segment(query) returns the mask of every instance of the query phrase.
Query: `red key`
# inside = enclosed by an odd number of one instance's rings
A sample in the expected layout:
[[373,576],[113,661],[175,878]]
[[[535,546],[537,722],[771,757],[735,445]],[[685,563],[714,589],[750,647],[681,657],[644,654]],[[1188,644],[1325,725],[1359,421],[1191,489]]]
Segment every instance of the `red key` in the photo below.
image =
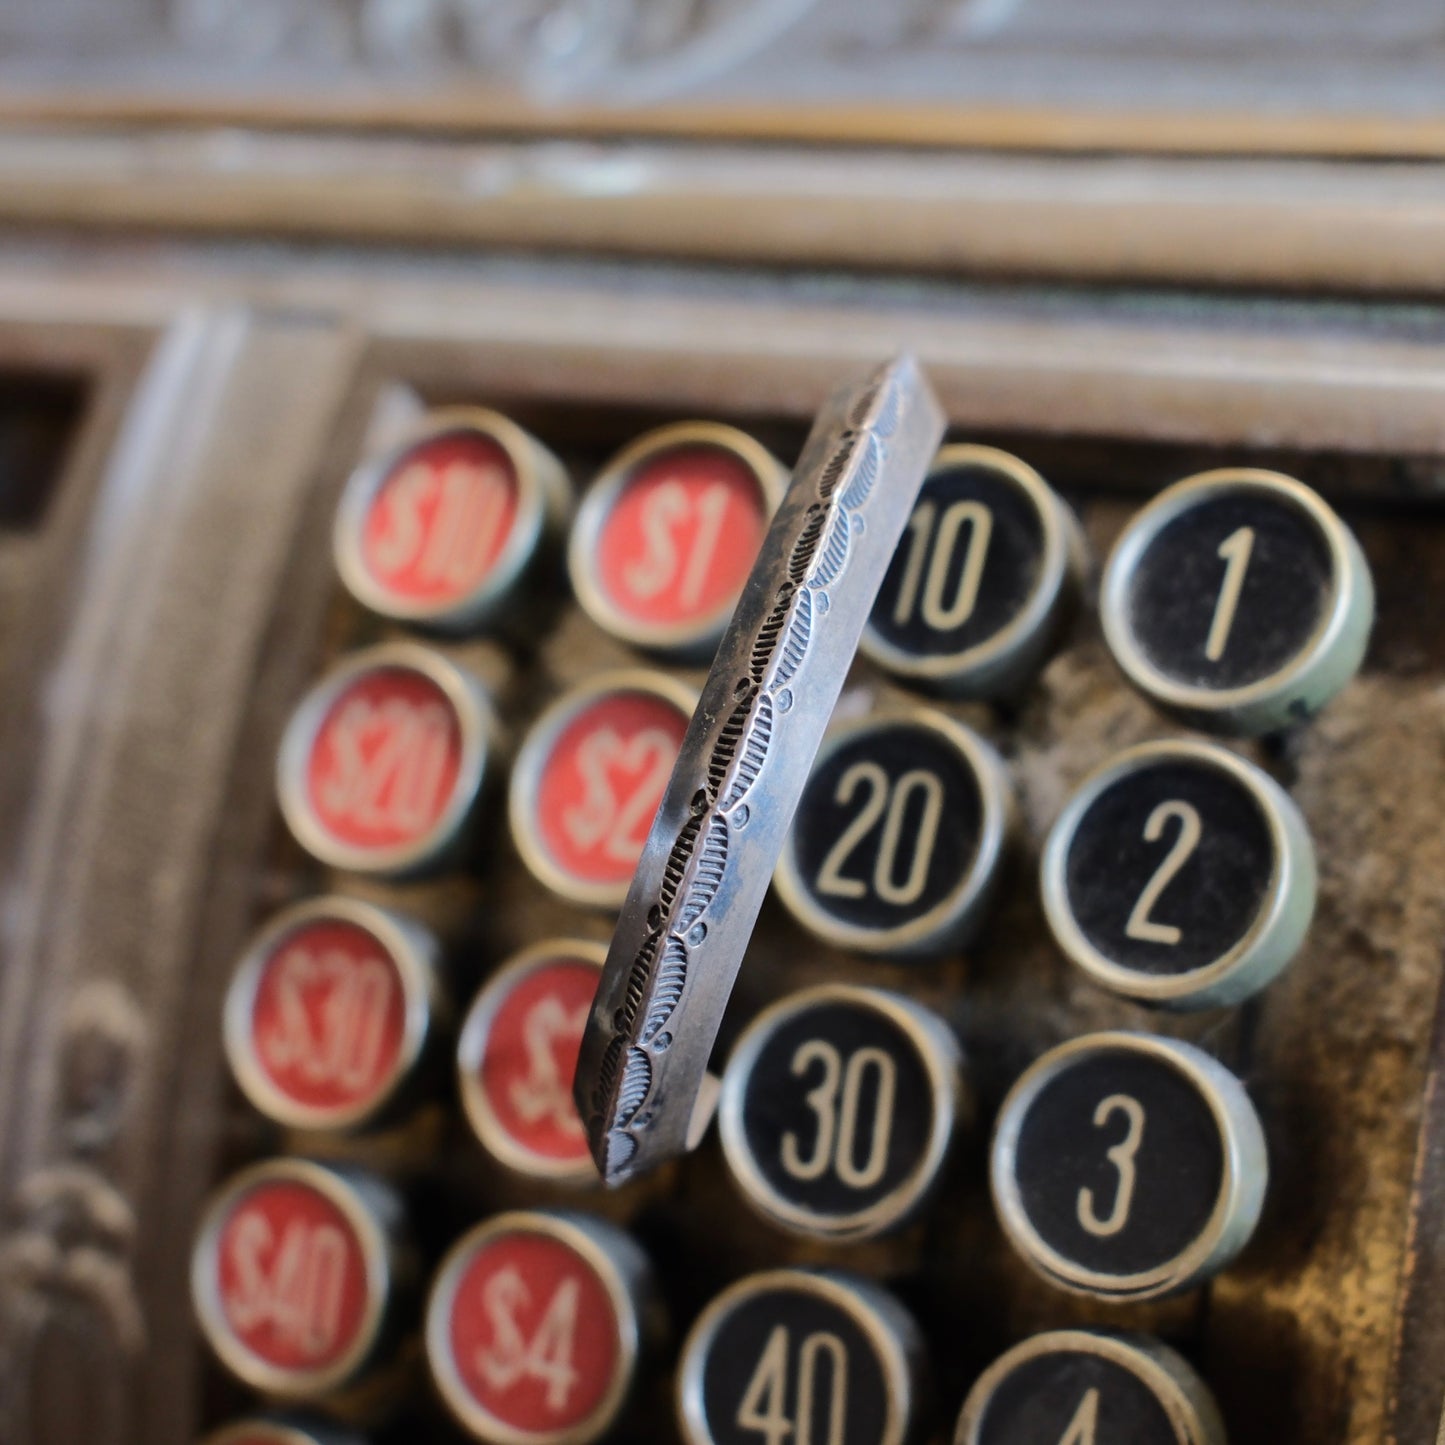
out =
[[583,500],[569,547],[569,564],[578,600],[598,624],[622,640],[662,653],[703,657],[716,645],[737,601],[783,487],[785,474],[779,463],[750,438],[732,428],[708,423],[688,423],[657,429],[633,443],[610,463]]
[[218,1357],[237,1377],[254,1388],[285,1398],[316,1398],[351,1382],[375,1350],[395,1279],[393,1242],[388,1229],[400,1215],[394,1200],[379,1182],[296,1159],[275,1159],[253,1167],[231,1180],[207,1208],[192,1259],[192,1295],[201,1326]]
[[429,417],[418,435],[393,452],[359,467],[349,482],[337,516],[333,542],[338,570],[354,597],[383,616],[459,632],[495,618],[512,601],[545,533],[559,527],[569,505],[570,488],[560,463],[533,438],[498,413],[478,408],[440,411]]
[[696,703],[696,694],[663,674],[632,671],[605,675],[572,690],[547,710],[534,726],[519,755],[511,778],[510,813],[513,836],[526,862],[539,879],[561,895],[579,903],[614,909],[622,903]]
[[227,997],[224,1034],[228,1059],[239,1086],[260,1113],[290,1128],[347,1130],[374,1122],[416,1069],[434,1025],[438,1001],[437,944],[421,925],[369,904],[333,896],[300,904],[274,919],[252,943],[235,974]]
[[278,790],[282,808],[294,836],[318,859],[335,867],[400,876],[434,865],[458,842],[477,800],[494,729],[491,708],[481,684],[440,653],[414,644],[388,644],[351,656],[331,671],[304,700],[289,724],[278,760]]
[[563,939],[542,943],[512,958],[495,973],[475,999],[459,1037],[458,1066],[461,1097],[468,1120],[485,1150],[508,1167],[531,1177],[594,1184],[598,1177],[572,1096],[572,1084],[583,1031],[604,962],[605,947],[584,941]]
[[642,1321],[650,1291],[650,1269],[639,1247],[617,1227],[584,1216],[536,1211],[519,1211],[494,1217],[473,1229],[448,1254],[434,1285],[427,1312],[426,1347],[433,1375],[450,1412],[477,1440],[518,1445],[583,1445],[604,1435],[621,1411],[638,1370]]

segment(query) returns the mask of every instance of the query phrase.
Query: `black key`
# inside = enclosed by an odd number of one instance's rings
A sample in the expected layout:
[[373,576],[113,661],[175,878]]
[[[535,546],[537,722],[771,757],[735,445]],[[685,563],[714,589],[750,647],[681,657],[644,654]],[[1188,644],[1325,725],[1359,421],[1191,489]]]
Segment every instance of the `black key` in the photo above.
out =
[[776,892],[794,916],[816,936],[844,948],[897,956],[935,956],[964,943],[979,926],[994,891],[1013,816],[1012,790],[1004,767],[990,746],[941,712],[920,709],[898,714],[879,714],[833,727],[825,738],[807,782],[775,876]]
[[1292,800],[1268,775],[1226,749],[1212,744],[1166,741],[1134,747],[1089,776],[1070,800],[1048,837],[1040,876],[1046,916],[1062,950],[1099,983],[1129,997],[1175,1009],[1189,1009],[1236,1003],[1264,986],[1292,960],[1306,936],[1315,903],[1316,867],[1308,827]]
[[1222,1421],[1210,1391],[1189,1364],[1175,1351],[1149,1337],[1106,1334],[1088,1330],[1059,1330],[1029,1337],[1000,1357],[976,1382],[964,1404],[954,1436],[954,1445],[1109,1445],[1227,1445]]
[[430,414],[405,443],[381,457],[364,462],[351,477],[339,508],[334,531],[334,553],[339,575],[356,600],[384,617],[450,632],[469,632],[521,608],[526,601],[524,583],[545,538],[561,531],[571,504],[571,487],[561,463],[541,444],[502,415],[483,408],[451,408]]
[[1071,511],[1033,468],[1007,453],[985,446],[953,445],[939,451],[885,579],[861,643],[861,650],[908,685],[952,696],[994,698],[1014,693],[1037,673],[1057,639],[1060,624],[1075,599],[1086,556],[1081,532]]
[[844,985],[825,985],[786,998],[760,1015],[739,1040],[724,1075],[719,1120],[723,1150],[735,1180],[750,1204],[766,1217],[795,1232],[835,1239],[856,1239],[877,1235],[906,1221],[929,1195],[946,1159],[963,1101],[959,1047],[943,1022],[922,1006],[895,994]]
[[922,1341],[915,1322],[891,1295],[870,1282],[852,1275],[785,1269],[749,1276],[727,1289],[700,1315],[685,1343],[677,1375],[680,1412],[686,1445],[758,1445],[759,1440],[826,1441],[833,1445],[900,1445],[909,1435],[916,1412]]
[[1101,595],[1102,622],[1109,647],[1130,681],[1159,705],[1202,728],[1251,736],[1308,720],[1354,675],[1364,655],[1373,618],[1373,588],[1367,564],[1353,536],[1322,499],[1301,484],[1277,473],[1242,469],[1202,473],[1165,490],[1131,522],[1108,560]]
[[1118,1298],[1152,1298],[1187,1288],[1223,1267],[1250,1238],[1262,1205],[1268,1174],[1265,1138],[1244,1088],[1225,1068],[1193,1045],[1143,1034],[1112,1032],[1075,1039],[1044,1054],[1013,1087],[1002,1106],[992,1148],[991,1181],[996,1210],[1009,1240],[1032,1267],[1065,1290]]

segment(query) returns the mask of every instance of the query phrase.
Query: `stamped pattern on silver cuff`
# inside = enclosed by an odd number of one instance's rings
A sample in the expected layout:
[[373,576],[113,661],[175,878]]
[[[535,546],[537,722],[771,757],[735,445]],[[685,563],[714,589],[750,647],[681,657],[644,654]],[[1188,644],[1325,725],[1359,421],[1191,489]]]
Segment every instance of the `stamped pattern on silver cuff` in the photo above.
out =
[[937,405],[915,365],[904,357],[833,400],[818,419],[714,663],[618,925],[583,1044],[576,1094],[599,1169],[613,1183],[685,1151],[693,1111],[721,1016],[787,827],[872,603],[944,424]]

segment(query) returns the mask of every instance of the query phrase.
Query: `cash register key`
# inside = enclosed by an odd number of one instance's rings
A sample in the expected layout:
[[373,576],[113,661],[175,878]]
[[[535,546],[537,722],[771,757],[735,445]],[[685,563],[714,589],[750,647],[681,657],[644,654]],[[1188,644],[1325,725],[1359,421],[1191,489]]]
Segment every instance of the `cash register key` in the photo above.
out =
[[739,1039],[724,1073],[719,1118],[722,1146],[731,1174],[749,1204],[770,1221],[794,1232],[840,1241],[868,1238],[900,1226],[915,1214],[939,1180],[964,1102],[960,1050],[949,1028],[926,1008],[902,996],[870,988],[832,983],[795,994],[764,1010]]
[[571,1092],[580,1042],[605,958],[605,946],[577,939],[555,939],[530,947],[503,964],[488,980],[473,1002],[461,1031],[457,1057],[460,1095],[466,1118],[486,1153],[509,1169],[535,1179],[585,1185],[600,1182]]
[[1041,884],[1045,913],[1060,949],[1099,984],[1129,997],[1175,1010],[1235,1004],[1263,987],[1294,958],[1308,931],[1316,896],[1315,857],[1307,825],[1293,801],[1266,773],[1221,746],[1201,742],[1160,741],[1129,749],[1089,776],[1069,801],[1049,835],[1042,859]]
[[419,922],[360,900],[333,896],[303,902],[279,914],[254,938],[231,981],[224,1010],[224,1044],[233,1077],[254,1108],[276,1123],[292,1129],[352,1131],[390,1117],[414,1080],[436,1036],[439,1016],[445,1012],[438,972],[439,948],[433,935]]
[[1077,597],[1088,555],[1075,515],[1033,468],[1005,451],[965,443],[944,447],[934,460],[861,640],[861,651],[907,685],[948,696],[994,699],[1014,695],[1033,678],[1046,660]]
[[206,1435],[199,1445],[367,1445],[362,1436],[327,1421],[319,1421],[299,1416],[279,1415],[250,1418],[236,1421]]
[[762,1438],[828,1442],[832,1445],[900,1445],[912,1435],[918,1410],[923,1344],[918,1327],[901,1303],[877,1284],[847,1273],[781,1269],[745,1277],[720,1294],[699,1317],[685,1341],[678,1371],[678,1406],[686,1445],[755,1445]]
[[315,686],[291,717],[278,756],[277,782],[280,805],[292,834],[317,860],[336,868],[387,876],[407,876],[433,869],[456,852],[474,815],[492,750],[497,725],[482,683],[438,651],[412,643],[389,643],[346,657]]
[[536,440],[499,413],[481,408],[456,408],[433,412],[404,444],[359,466],[347,484],[335,521],[333,544],[338,573],[353,596],[372,611],[391,619],[453,633],[472,631],[514,610],[525,597],[524,580],[549,534],[561,535],[570,506],[570,484],[561,463]]
[[475,1439],[494,1445],[583,1445],[602,1437],[622,1414],[640,1371],[657,1315],[650,1263],[637,1244],[616,1226],[581,1214],[544,1211],[516,1211],[492,1217],[472,1229],[448,1252],[435,1279],[426,1311],[425,1348],[435,1384],[452,1417]]
[[1099,603],[1107,645],[1130,682],[1158,705],[1204,730],[1257,736],[1304,721],[1320,710],[1357,671],[1366,649],[1375,607],[1369,568],[1354,537],[1322,498],[1300,483],[1275,472],[1228,468],[1191,477],[1165,490],[1137,515],[1118,540],[1106,566]]
[[318,1399],[355,1383],[375,1361],[391,1331],[411,1269],[400,1201],[384,1183],[369,1174],[293,1158],[278,1158],[251,1167],[228,1181],[206,1207],[192,1255],[190,1290],[201,1329],[218,1358],[234,1376],[261,1393],[284,1399]]
[[748,435],[722,424],[691,422],[662,427],[636,440],[610,461],[583,498],[571,535],[568,560],[574,592],[583,608],[603,630],[636,647],[679,660],[706,661],[722,635],[783,491],[787,475],[780,463]]
[[1186,1360],[1169,1347],[1149,1337],[1072,1329],[1037,1334],[1011,1348],[984,1372],[966,1397],[952,1445],[1084,1445],[1127,1442],[1131,1445],[1227,1445],[1222,1419],[1210,1391]]
[[866,716],[831,727],[813,764],[775,874],[775,890],[792,915],[815,936],[840,947],[894,957],[936,957],[967,942],[982,922],[995,889],[1016,809],[1006,768],[991,747],[957,721],[931,708]]
[[1056,1047],[1037,1060],[1012,1087],[1001,1109],[991,1150],[990,1181],[996,1210],[1008,1240],[1033,1269],[1064,1290],[1114,1299],[1151,1299],[1188,1288],[1221,1269],[1247,1242],[1260,1215],[1268,1174],[1265,1136],[1240,1081],[1193,1044],[1123,1030],[1085,1036]]
[[622,905],[697,701],[697,693],[663,672],[624,670],[600,675],[572,689],[546,710],[529,731],[513,767],[508,797],[512,837],[528,869],[547,887],[572,902],[613,911]]

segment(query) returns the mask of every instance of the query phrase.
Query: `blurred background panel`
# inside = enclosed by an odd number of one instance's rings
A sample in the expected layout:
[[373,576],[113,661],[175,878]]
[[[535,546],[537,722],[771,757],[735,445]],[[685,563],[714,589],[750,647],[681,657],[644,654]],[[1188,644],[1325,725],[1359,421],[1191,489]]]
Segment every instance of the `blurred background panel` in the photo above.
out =
[[220,114],[535,128],[572,127],[755,132],[1092,147],[1436,152],[1440,147],[1438,73],[1445,50],[1445,18],[1429,0],[1385,0],[1366,6],[1342,0],[1219,0],[1183,8],[1163,0],[1107,0],[1081,7],[1063,0],[913,0],[882,6],[862,0],[168,0],[7,0],[0,14],[0,75],[15,111]]

